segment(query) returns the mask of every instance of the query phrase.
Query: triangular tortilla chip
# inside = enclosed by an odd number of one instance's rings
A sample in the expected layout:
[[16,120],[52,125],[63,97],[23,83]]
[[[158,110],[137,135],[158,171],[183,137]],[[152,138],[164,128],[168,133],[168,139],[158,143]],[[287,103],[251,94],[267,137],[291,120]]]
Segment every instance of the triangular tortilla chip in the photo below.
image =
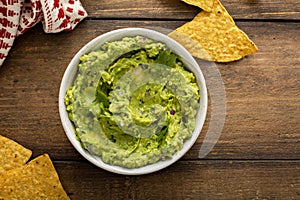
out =
[[188,4],[196,6],[207,12],[211,12],[212,8],[213,8],[214,0],[181,0],[187,3]]
[[22,167],[0,173],[0,199],[8,200],[9,199],[24,199],[28,200],[35,199],[61,199],[59,200],[69,199],[60,182],[59,178],[53,165],[48,155],[46,154],[38,157]]
[[32,154],[32,151],[24,147],[12,140],[0,135],[0,173],[6,170],[14,169],[23,165],[29,160]]
[[185,24],[169,34],[170,37],[176,40],[180,43],[195,57],[211,61],[222,62],[229,62],[241,59],[242,58],[257,51],[256,45],[250,40],[246,34],[235,25],[235,22],[218,0],[214,0],[214,6],[212,12],[201,11],[192,21]]

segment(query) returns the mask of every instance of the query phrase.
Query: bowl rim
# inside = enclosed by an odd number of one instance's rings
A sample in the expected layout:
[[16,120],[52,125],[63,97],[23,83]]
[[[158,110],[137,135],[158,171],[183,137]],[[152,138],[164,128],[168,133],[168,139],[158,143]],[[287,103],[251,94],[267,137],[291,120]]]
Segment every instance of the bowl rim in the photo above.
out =
[[[205,80],[201,70],[197,62],[183,46],[171,38],[164,34],[147,28],[122,28],[110,31],[96,37],[86,44],[77,52],[68,65],[65,71],[60,85],[59,94],[59,113],[62,125],[66,135],[73,146],[84,158],[98,167],[114,173],[126,175],[139,175],[152,173],[158,171],[171,165],[181,158],[194,144],[199,136],[204,124],[207,112],[208,100],[207,90]],[[77,74],[77,67],[79,63],[79,59],[83,54],[88,53],[98,48],[106,42],[109,41],[114,41],[127,36],[135,36],[137,35],[144,36],[154,40],[162,42],[166,44],[168,48],[178,55],[180,55],[184,64],[193,72],[196,77],[198,86],[200,87],[200,105],[196,117],[196,125],[191,137],[185,141],[182,149],[174,154],[171,159],[162,160],[155,163],[140,167],[131,169],[107,164],[102,161],[100,157],[91,154],[81,146],[80,142],[77,140],[73,125],[69,119],[64,102],[64,98],[67,90],[72,84]]]

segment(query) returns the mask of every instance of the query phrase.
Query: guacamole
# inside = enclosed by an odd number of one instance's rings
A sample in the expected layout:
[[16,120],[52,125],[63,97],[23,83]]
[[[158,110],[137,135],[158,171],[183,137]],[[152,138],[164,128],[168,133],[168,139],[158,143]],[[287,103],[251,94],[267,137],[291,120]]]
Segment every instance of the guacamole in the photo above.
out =
[[128,168],[140,167],[170,158],[183,147],[184,141],[191,137],[196,124],[196,116],[200,99],[198,86],[194,75],[186,69],[179,56],[170,51],[165,44],[141,36],[126,37],[119,40],[105,43],[99,49],[82,56],[78,68],[78,73],[74,82],[67,92],[65,98],[65,103],[70,119],[74,124],[76,134],[83,147],[92,154],[100,156],[103,162]]

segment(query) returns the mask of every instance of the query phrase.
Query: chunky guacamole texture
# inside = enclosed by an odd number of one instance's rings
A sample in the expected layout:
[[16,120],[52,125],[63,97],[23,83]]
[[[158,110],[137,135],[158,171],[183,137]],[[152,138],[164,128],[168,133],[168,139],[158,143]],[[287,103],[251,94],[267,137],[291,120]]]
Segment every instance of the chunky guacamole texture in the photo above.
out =
[[66,108],[69,114],[69,118],[73,122],[77,136],[83,147],[91,153],[100,156],[103,162],[128,168],[140,167],[170,158],[181,149],[185,141],[190,138],[195,127],[196,117],[200,99],[198,86],[194,74],[186,70],[179,56],[173,53],[162,43],[140,36],[123,38],[119,40],[105,43],[99,49],[82,56],[78,68],[78,73],[73,85],[67,92],[65,98]]

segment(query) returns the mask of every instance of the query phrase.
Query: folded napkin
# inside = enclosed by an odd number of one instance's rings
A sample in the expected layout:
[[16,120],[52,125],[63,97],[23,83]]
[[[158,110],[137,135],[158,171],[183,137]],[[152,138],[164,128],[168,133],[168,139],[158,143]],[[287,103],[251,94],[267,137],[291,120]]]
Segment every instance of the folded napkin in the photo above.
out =
[[82,6],[79,0],[0,0],[0,66],[1,66],[13,44],[15,38],[24,33],[36,24],[41,21],[43,25],[43,28],[46,33],[54,33],[64,31],[69,31],[73,29],[81,20],[87,16],[86,12]]

